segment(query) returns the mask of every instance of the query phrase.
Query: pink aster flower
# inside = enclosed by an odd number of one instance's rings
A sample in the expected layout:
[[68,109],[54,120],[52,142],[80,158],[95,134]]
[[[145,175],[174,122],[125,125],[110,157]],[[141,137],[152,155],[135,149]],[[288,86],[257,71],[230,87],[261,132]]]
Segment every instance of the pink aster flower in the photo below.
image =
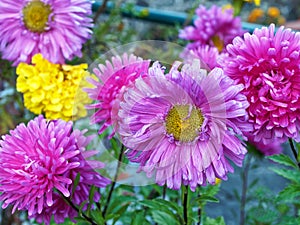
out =
[[187,185],[193,190],[199,185],[205,185],[207,181],[214,185],[216,178],[227,179],[227,173],[234,171],[228,160],[229,159],[241,167],[246,150],[244,144],[234,134],[243,136],[243,132],[251,130],[251,126],[247,122],[247,116],[246,109],[248,105],[246,97],[240,93],[244,85],[235,85],[232,80],[224,75],[222,70],[218,68],[213,69],[209,74],[199,68],[200,62],[191,65],[185,64],[180,71],[176,68],[180,65],[175,65],[168,75],[164,75],[164,71],[157,62],[150,69],[147,77],[137,79],[132,87],[124,93],[124,98],[120,105],[118,132],[124,145],[129,148],[126,153],[129,160],[140,164],[140,170],[145,172],[149,176],[155,175],[156,184],[165,185],[172,189],[179,189],[182,184]]
[[289,138],[294,138],[300,140],[299,132],[300,128],[300,65],[300,34],[281,27],[275,32],[275,26],[273,24],[268,27],[264,27],[260,29],[256,29],[253,34],[246,33],[243,39],[239,37],[235,38],[232,44],[228,45],[227,49],[231,57],[224,66],[225,73],[237,82],[246,86],[243,92],[248,98],[250,105],[248,109],[249,115],[249,120],[254,126],[254,130],[252,134],[255,142],[262,142],[266,144],[273,142],[275,139],[281,142],[285,141]]
[[[133,54],[129,55],[125,53],[121,56],[123,57],[118,56],[112,57],[111,62],[107,60],[105,65],[99,63],[98,68],[94,68],[94,73],[99,79],[98,81],[94,79],[88,79],[88,81],[94,85],[94,88],[86,88],[85,90],[88,94],[91,99],[96,100],[95,103],[87,107],[88,108],[96,111],[91,118],[93,123],[100,123],[101,127],[98,133],[101,133],[109,127],[117,120],[117,116],[119,108],[119,102],[122,97],[123,90],[138,77],[147,75],[147,73],[150,62],[149,60],[143,60],[142,58],[134,56]],[[114,134],[114,130],[111,135],[112,137]]]
[[[73,203],[79,205],[84,201],[89,199],[89,191],[92,185],[99,187],[105,187],[110,181],[97,173],[93,168],[102,168],[103,164],[99,162],[91,161],[85,159],[97,153],[94,151],[87,151],[86,147],[93,137],[84,137],[84,131],[72,130],[72,122],[66,122],[62,120],[48,121],[41,116],[39,116],[27,124],[29,125],[21,124],[8,134],[3,136],[0,142],[0,190],[1,194],[0,199],[3,203],[2,208],[6,208],[9,204],[13,205],[13,212],[16,210],[27,210],[30,218],[36,218],[38,222],[44,222],[49,225],[52,215],[56,222],[61,222],[66,218],[73,218],[77,215],[75,210],[65,203],[61,195],[67,198],[71,197]],[[80,176],[80,181],[72,196],[73,182],[79,172]],[[100,195],[97,191],[93,200],[99,200]],[[57,189],[61,194],[56,191]]]
[[232,9],[223,9],[214,5],[210,9],[206,9],[204,6],[200,5],[196,10],[197,17],[194,21],[193,26],[188,26],[179,32],[179,37],[183,39],[192,41],[193,42],[187,45],[187,49],[193,49],[198,47],[202,45],[208,45],[217,47],[220,52],[224,50],[226,45],[232,42],[232,40],[237,36],[241,36],[244,32],[242,26],[241,21],[239,17],[234,17]]
[[201,67],[206,69],[209,70],[210,70],[216,67],[219,67],[219,63],[218,62],[220,58],[228,56],[227,55],[227,53],[219,53],[218,49],[215,47],[214,47],[207,45],[201,45],[196,48],[190,49],[185,49],[181,56],[184,60],[185,62],[189,62],[195,60],[193,59],[198,59],[202,62]]
[[20,62],[30,63],[32,56],[38,53],[40,53],[48,60],[54,63],[64,64],[65,60],[70,60],[75,56],[82,57],[81,49],[84,42],[91,37],[92,19],[88,17],[92,13],[91,9],[92,1],[86,0],[78,0],[74,1],[64,0],[1,0],[0,9],[0,50],[3,58],[14,62],[13,65],[17,65]]
[[255,142],[254,140],[254,136],[249,134],[246,134],[247,138],[248,138],[248,142],[253,146],[254,146],[256,150],[257,150],[261,153],[266,156],[272,156],[270,155],[280,154],[283,150],[283,149],[280,142],[275,140],[272,142],[268,144],[264,144],[261,140],[261,142]]

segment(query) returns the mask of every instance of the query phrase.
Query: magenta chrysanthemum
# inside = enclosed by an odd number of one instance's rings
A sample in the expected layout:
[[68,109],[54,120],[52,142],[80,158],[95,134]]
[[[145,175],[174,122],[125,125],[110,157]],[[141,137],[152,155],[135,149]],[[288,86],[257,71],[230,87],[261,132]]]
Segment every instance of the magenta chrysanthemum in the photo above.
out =
[[[129,56],[125,53],[122,57],[118,56],[112,57],[111,62],[106,60],[106,64],[99,64],[98,68],[94,68],[94,73],[99,79],[99,81],[92,79],[87,80],[94,85],[94,88],[86,88],[85,90],[89,95],[89,97],[97,102],[87,107],[90,109],[95,110],[95,112],[91,119],[93,123],[100,123],[101,127],[98,133],[102,133],[106,128],[110,127],[117,118],[119,103],[120,98],[122,98],[122,94],[125,88],[131,83],[138,77],[147,75],[147,73],[150,62],[149,60],[144,60],[131,54]],[[110,134],[113,135],[114,131]]]
[[82,57],[81,49],[84,42],[91,37],[92,19],[88,17],[92,13],[91,9],[92,1],[86,0],[75,0],[77,1],[61,0],[1,0],[0,9],[0,51],[2,54],[2,58],[13,61],[15,66],[20,62],[30,63],[32,56],[40,52],[49,62],[64,64],[65,60],[70,60],[75,56]]
[[252,134],[256,143],[261,141],[265,144],[272,142],[276,139],[281,142],[285,141],[289,138],[294,138],[300,140],[299,132],[300,130],[300,92],[300,32],[294,33],[289,29],[285,29],[281,27],[275,32],[275,27],[273,23],[271,26],[255,30],[253,34],[246,33],[243,39],[238,37],[229,45],[227,49],[231,57],[223,66],[226,73],[228,75],[237,82],[245,85],[244,93],[248,98],[250,105],[248,109],[249,115],[249,120],[254,126],[254,130]]
[[[88,161],[84,159],[97,153],[94,151],[87,151],[86,148],[92,137],[85,137],[83,132],[76,130],[72,130],[72,122],[66,122],[62,120],[48,121],[40,116],[29,122],[27,126],[21,124],[7,135],[3,136],[0,142],[0,190],[1,194],[0,199],[3,203],[2,207],[6,208],[9,204],[13,205],[13,211],[17,210],[28,210],[29,218],[35,218],[40,222],[44,222],[49,225],[52,215],[56,222],[61,222],[66,218],[74,218],[76,211],[66,204],[57,190],[66,197],[71,197],[73,203],[79,205],[84,201],[89,199],[89,191],[92,185],[99,187],[105,187],[110,181],[97,173],[93,168],[100,168],[104,166],[101,162]],[[72,196],[73,182],[79,172],[80,176],[80,181]],[[99,200],[101,194],[95,193],[95,200]]]
[[128,147],[127,156],[130,161],[140,163],[140,170],[145,171],[149,177],[156,172],[156,182],[160,185],[166,184],[169,188],[179,189],[182,184],[190,186],[191,190],[195,190],[197,185],[205,185],[207,181],[214,184],[216,178],[227,179],[227,173],[234,171],[227,158],[241,167],[246,150],[240,139],[235,134],[243,136],[243,132],[251,130],[251,126],[246,122],[247,118],[246,108],[248,104],[246,97],[239,92],[243,89],[243,85],[234,85],[232,80],[224,75],[221,69],[216,68],[207,75],[205,71],[200,69],[199,64],[184,65],[181,71],[177,71],[177,66],[173,67],[166,77],[163,70],[157,62],[149,70],[148,77],[138,78],[133,87],[124,92],[124,99],[120,104],[120,110],[119,114],[120,120],[118,130],[124,145]]
[[243,34],[244,32],[242,26],[241,21],[239,17],[234,17],[232,9],[223,9],[214,5],[210,9],[206,9],[204,6],[200,5],[196,10],[197,17],[194,21],[193,26],[188,26],[181,30],[179,34],[180,38],[192,41],[194,41],[186,46],[189,49],[193,49],[198,47],[202,45],[208,45],[217,47],[220,51],[225,50],[225,46],[230,43],[231,43],[234,38]]

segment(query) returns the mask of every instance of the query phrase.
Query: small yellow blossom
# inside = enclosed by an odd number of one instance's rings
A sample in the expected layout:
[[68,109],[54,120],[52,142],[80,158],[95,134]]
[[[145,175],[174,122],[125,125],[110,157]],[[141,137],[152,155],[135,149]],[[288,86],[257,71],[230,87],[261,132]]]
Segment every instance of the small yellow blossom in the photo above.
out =
[[280,15],[280,10],[276,7],[269,7],[267,11],[268,16],[275,18],[278,18]]
[[223,6],[222,7],[223,12],[224,11],[229,10],[233,10],[234,8],[232,4],[227,4]]
[[250,12],[250,13],[248,17],[248,22],[252,23],[256,23],[258,20],[264,16],[264,11],[260,8],[256,8],[254,9]]
[[215,183],[216,185],[220,184],[222,180],[218,178],[216,178]]
[[84,87],[88,87],[89,83],[86,81],[86,77],[90,75],[87,70],[88,65],[86,64],[74,65],[76,66],[67,65],[53,64],[45,59],[41,54],[35,54],[32,59],[32,65],[24,63],[20,63],[17,68],[16,72],[18,76],[16,85],[18,91],[24,94],[24,104],[26,108],[36,114],[45,113],[45,117],[49,119],[55,119],[74,120],[86,116],[87,112],[84,106],[92,101],[82,89]]
[[244,0],[244,1],[252,3],[253,1],[256,6],[260,6],[260,0]]
[[286,21],[285,17],[281,16],[279,16],[278,21],[278,25],[283,25],[287,22]]

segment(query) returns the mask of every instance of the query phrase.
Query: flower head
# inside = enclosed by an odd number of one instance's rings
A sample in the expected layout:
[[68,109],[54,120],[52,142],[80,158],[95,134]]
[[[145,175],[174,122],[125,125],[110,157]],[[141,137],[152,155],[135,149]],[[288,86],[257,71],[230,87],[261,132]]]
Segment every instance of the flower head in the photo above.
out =
[[226,53],[219,53],[218,49],[216,47],[212,47],[208,45],[203,45],[196,48],[190,49],[185,49],[183,53],[182,54],[182,58],[187,62],[193,61],[195,59],[199,59],[202,64],[201,67],[206,69],[209,70],[210,70],[218,66],[219,66],[219,60],[224,59],[222,58],[227,57],[228,54]]
[[260,29],[256,29],[253,34],[246,33],[243,39],[239,37],[234,39],[233,44],[228,45],[227,50],[231,56],[227,62],[223,66],[226,74],[239,83],[245,85],[243,92],[248,98],[250,105],[248,109],[249,115],[249,120],[254,126],[254,130],[252,134],[256,143],[261,141],[265,144],[272,142],[276,139],[283,142],[290,138],[295,138],[299,141],[300,119],[300,66],[299,68],[300,60],[300,33],[296,33],[281,26],[275,33],[275,26],[273,24],[268,27],[264,27]]
[[192,41],[194,41],[186,46],[189,49],[193,49],[205,44],[212,46],[217,47],[220,52],[224,50],[226,45],[232,42],[235,37],[243,34],[244,32],[242,29],[241,21],[239,17],[234,17],[232,9],[223,9],[214,5],[210,9],[206,9],[204,6],[200,5],[196,12],[197,17],[194,22],[194,26],[188,26],[181,30],[179,34],[180,38]]
[[14,66],[21,62],[30,63],[31,59],[35,54],[40,53],[48,60],[54,63],[64,64],[66,60],[70,60],[75,56],[81,57],[81,49],[83,44],[91,35],[92,19],[88,17],[91,13],[91,9],[92,1],[86,0],[68,1],[70,0],[2,0],[0,6],[0,39],[0,50],[3,58],[14,62]]
[[276,154],[280,154],[283,150],[283,149],[280,142],[276,140],[273,141],[273,142],[266,144],[265,145],[262,141],[260,142],[255,142],[254,140],[254,136],[250,134],[246,134],[246,135],[248,139],[248,143],[252,146],[262,154],[266,156],[270,156]]
[[[22,123],[8,134],[3,136],[0,142],[0,190],[1,194],[0,199],[3,203],[2,207],[5,208],[9,205],[13,205],[13,211],[17,210],[28,210],[29,217],[32,217],[49,224],[52,214],[55,221],[62,221],[67,217],[74,218],[75,212],[69,205],[63,204],[58,208],[53,206],[63,202],[61,195],[65,196],[66,198],[71,197],[73,202],[80,205],[84,201],[89,199],[89,191],[92,185],[99,187],[104,187],[109,183],[108,179],[103,177],[94,170],[91,166],[92,165],[96,168],[104,167],[102,163],[88,162],[86,158],[96,153],[95,151],[87,151],[86,148],[92,137],[84,137],[85,131],[72,130],[72,122],[66,122],[62,120],[48,121],[40,115],[26,125]],[[73,181],[79,172],[80,176],[80,181],[72,196],[71,195],[74,185]],[[100,199],[100,193],[95,193],[95,200]]]
[[86,71],[87,67],[87,64],[83,64],[74,66],[68,65],[53,64],[46,60],[41,54],[36,54],[32,60],[33,66],[25,63],[20,63],[17,68],[18,77],[16,86],[18,91],[24,93],[24,106],[35,114],[41,114],[43,111],[48,119],[56,119],[60,118],[66,120],[76,119],[86,116],[87,112],[84,105],[91,102],[86,93],[82,91],[83,87],[89,85],[84,79],[90,74]]
[[256,23],[263,22],[262,20],[265,15],[264,11],[260,8],[255,8],[249,13],[248,20],[247,18],[248,22],[252,23]]
[[224,75],[221,69],[216,68],[207,75],[205,71],[200,69],[198,64],[184,65],[181,71],[176,70],[178,65],[173,67],[168,75],[164,76],[164,71],[156,62],[149,70],[148,77],[138,78],[132,87],[124,93],[124,98],[120,105],[118,132],[125,146],[129,148],[127,155],[130,161],[140,163],[140,170],[145,171],[149,177],[154,173],[156,182],[160,185],[166,184],[169,188],[179,189],[182,184],[187,185],[193,190],[199,185],[205,185],[207,181],[214,184],[217,178],[227,179],[227,173],[234,170],[226,159],[230,159],[240,167],[246,151],[245,147],[234,134],[239,134],[243,137],[243,132],[252,129],[246,122],[247,118],[246,108],[248,104],[245,96],[239,93],[243,89],[243,85],[235,85],[232,80]]
[[[106,60],[106,64],[99,64],[97,68],[94,69],[94,74],[100,79],[97,81],[94,79],[88,79],[88,81],[96,87],[85,89],[85,90],[89,95],[91,99],[96,100],[96,102],[88,107],[90,109],[96,110],[91,119],[93,123],[100,123],[101,127],[98,133],[101,133],[113,124],[113,121],[116,121],[117,113],[118,113],[119,101],[122,97],[123,90],[138,77],[146,75],[150,62],[149,60],[144,60],[131,54],[132,55],[127,55],[126,53],[121,56],[123,57],[118,56],[112,57],[111,62]],[[113,131],[112,135],[115,133]]]

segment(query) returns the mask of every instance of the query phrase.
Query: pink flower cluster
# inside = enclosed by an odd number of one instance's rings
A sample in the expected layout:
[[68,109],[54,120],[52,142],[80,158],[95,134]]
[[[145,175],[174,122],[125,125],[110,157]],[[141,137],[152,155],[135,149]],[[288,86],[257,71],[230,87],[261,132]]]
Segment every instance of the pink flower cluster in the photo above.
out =
[[227,50],[230,56],[222,65],[226,74],[238,83],[246,85],[243,93],[246,95],[250,105],[247,110],[249,114],[249,122],[253,124],[254,131],[249,134],[252,140],[256,143],[262,142],[262,144],[267,145],[275,141],[285,142],[289,137],[299,141],[300,119],[300,82],[300,33],[281,27],[276,31],[273,23],[269,26],[254,30],[253,34],[246,33],[243,38],[238,37],[233,40],[233,43],[228,45]]
[[140,163],[140,171],[145,171],[149,177],[155,174],[156,183],[160,185],[166,184],[169,188],[178,189],[183,185],[189,185],[193,191],[199,185],[204,185],[208,182],[214,184],[217,178],[227,179],[227,172],[233,172],[233,168],[230,164],[229,160],[240,166],[247,151],[244,144],[236,135],[244,136],[244,133],[252,131],[252,125],[247,122],[248,118],[246,110],[249,105],[246,96],[241,93],[244,87],[240,84],[236,84],[219,69],[213,69],[208,75],[206,70],[202,69],[199,60],[194,60],[189,64],[183,64],[181,71],[179,62],[174,64],[169,73],[165,75],[164,68],[157,62],[150,66],[148,61],[138,59],[132,55],[125,54],[121,57],[112,57],[112,63],[101,64],[94,70],[100,80],[89,80],[95,87],[86,90],[92,98],[98,101],[90,107],[97,110],[92,117],[92,121],[105,125],[100,128],[100,132],[112,126],[112,133],[117,133],[121,138],[122,143],[128,148],[126,155],[131,162]]
[[204,65],[209,69],[219,66],[219,58],[227,57],[226,50],[226,46],[232,42],[235,37],[243,35],[245,32],[242,28],[241,18],[233,16],[233,9],[224,9],[215,5],[208,9],[202,5],[199,5],[195,12],[196,14],[196,18],[193,22],[193,25],[188,26],[181,30],[180,29],[179,36],[181,38],[192,42],[188,43],[182,55],[183,59],[185,60],[188,58],[196,58],[201,60]]
[[[105,166],[100,162],[89,161],[87,158],[97,153],[94,151],[88,151],[86,148],[92,137],[84,137],[85,131],[72,130],[72,122],[66,122],[62,120],[48,121],[40,115],[26,125],[22,123],[8,134],[3,136],[0,142],[0,191],[1,193],[0,200],[3,201],[2,208],[6,208],[9,204],[13,204],[13,212],[16,210],[27,210],[30,218],[34,218],[39,222],[49,224],[53,215],[54,221],[58,223],[63,222],[65,218],[73,218],[77,216],[77,212],[62,198],[70,198],[75,204],[79,205],[83,202],[89,200],[89,192],[92,185],[100,188],[107,186],[110,182],[107,178],[103,177],[93,169]],[[76,189],[74,186],[75,177],[80,174],[80,181]],[[99,201],[100,193],[96,192],[94,196],[94,201]],[[75,190],[72,195],[73,188]]]

